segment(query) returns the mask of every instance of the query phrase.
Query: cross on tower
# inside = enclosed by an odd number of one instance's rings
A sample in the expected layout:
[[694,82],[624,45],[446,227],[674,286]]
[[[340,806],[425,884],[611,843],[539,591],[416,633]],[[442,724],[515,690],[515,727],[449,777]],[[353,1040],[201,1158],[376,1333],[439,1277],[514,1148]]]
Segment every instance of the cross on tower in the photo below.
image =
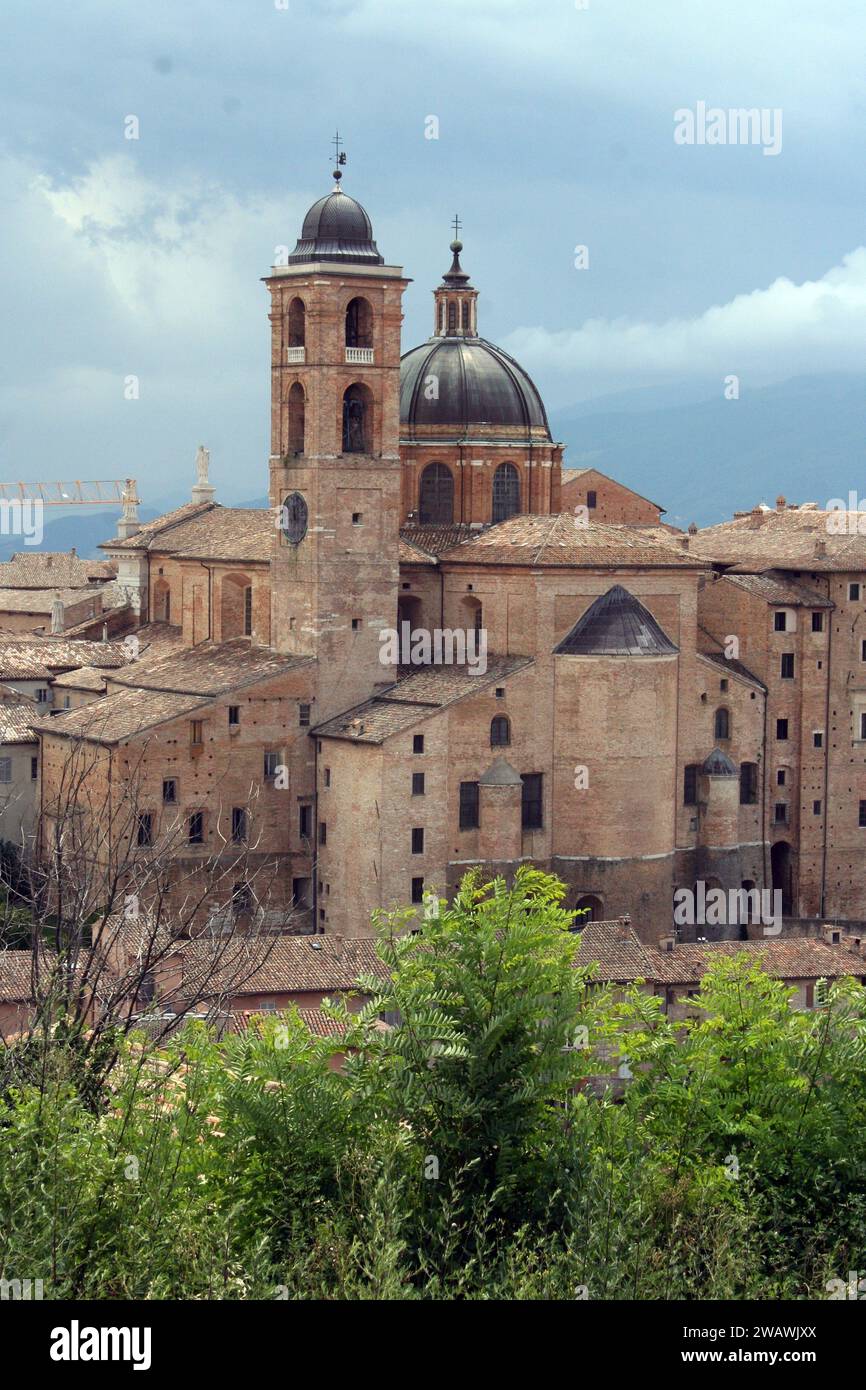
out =
[[335,149],[334,161],[336,166],[340,166],[345,165],[347,156],[345,151],[341,150],[341,141],[338,130],[331,142]]
[[462,224],[459,219],[458,215],[456,213],[452,224],[454,229],[455,240],[459,239],[459,232],[462,226]]

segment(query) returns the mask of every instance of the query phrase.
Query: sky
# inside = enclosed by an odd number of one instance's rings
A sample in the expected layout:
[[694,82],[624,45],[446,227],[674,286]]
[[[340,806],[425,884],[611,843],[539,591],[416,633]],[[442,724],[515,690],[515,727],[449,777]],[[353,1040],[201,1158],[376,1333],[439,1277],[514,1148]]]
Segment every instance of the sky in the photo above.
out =
[[[433,288],[450,262],[451,218],[461,216],[464,264],[480,293],[480,332],[512,353],[532,373],[551,411],[639,389],[666,401],[715,392],[734,373],[746,389],[805,374],[866,370],[866,166],[861,151],[866,108],[866,6],[834,0],[436,0],[80,0],[64,5],[4,0],[0,84],[0,354],[0,481],[136,477],[144,502],[185,494],[193,483],[196,447],[208,445],[218,497],[231,502],[263,496],[267,489],[269,346],[265,276],[280,245],[294,246],[306,208],[331,187],[331,140],[338,127],[348,155],[342,187],[366,206],[381,253],[413,279],[405,298],[404,350],[430,335]],[[708,112],[742,108],[764,112],[766,139],[734,144],[732,122],[700,127],[700,103]],[[679,143],[688,122],[693,112],[693,143]],[[139,398],[126,399],[134,375]]]

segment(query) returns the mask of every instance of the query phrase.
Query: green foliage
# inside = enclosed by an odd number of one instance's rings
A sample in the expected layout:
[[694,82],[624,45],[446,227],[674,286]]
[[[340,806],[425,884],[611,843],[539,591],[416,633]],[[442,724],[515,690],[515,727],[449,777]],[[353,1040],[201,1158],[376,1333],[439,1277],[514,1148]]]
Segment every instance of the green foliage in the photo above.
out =
[[[557,881],[525,868],[510,887],[468,875],[454,900],[412,933],[409,913],[386,914],[377,922],[384,973],[361,983],[370,1001],[333,1004],[334,1039],[313,1038],[293,1010],[221,1039],[194,1023],[159,1050],[143,1037],[107,1042],[119,1054],[107,1081],[89,1087],[86,1051],[55,1017],[42,1035],[6,1052],[0,1094],[0,1278],[42,1278],[50,1298],[821,1298],[827,1278],[863,1264],[866,1245],[866,1013],[863,988],[849,980],[828,988],[820,1009],[793,1011],[785,987],[764,974],[754,956],[720,957],[704,979],[692,1020],[674,1024],[640,985],[615,996],[574,965],[576,941]],[[589,1074],[613,1077],[626,1055],[633,1078],[620,1102],[587,1087]],[[401,1019],[386,1029],[379,1015]]]

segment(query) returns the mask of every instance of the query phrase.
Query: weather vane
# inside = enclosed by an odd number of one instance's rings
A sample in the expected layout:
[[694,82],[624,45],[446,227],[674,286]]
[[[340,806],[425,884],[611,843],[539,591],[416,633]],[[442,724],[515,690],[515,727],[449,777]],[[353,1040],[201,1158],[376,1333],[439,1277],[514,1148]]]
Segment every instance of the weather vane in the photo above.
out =
[[345,151],[341,149],[341,141],[338,130],[331,142],[334,147],[334,154],[335,168],[333,172],[333,178],[339,182],[342,176],[340,168],[346,164],[347,156]]

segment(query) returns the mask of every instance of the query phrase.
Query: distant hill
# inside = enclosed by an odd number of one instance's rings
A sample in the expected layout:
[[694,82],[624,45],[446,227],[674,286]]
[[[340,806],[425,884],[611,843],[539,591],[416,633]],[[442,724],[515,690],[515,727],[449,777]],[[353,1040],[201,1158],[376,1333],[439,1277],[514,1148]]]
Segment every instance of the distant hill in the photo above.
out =
[[678,526],[714,524],[762,500],[772,505],[780,493],[790,501],[815,501],[822,505],[833,497],[844,497],[853,489],[866,498],[866,377],[840,374],[793,379],[751,392],[742,382],[740,400],[725,401],[721,389],[711,398],[671,405],[669,388],[663,395],[665,404],[654,407],[652,391],[629,392],[591,402],[550,414],[554,437],[567,444],[566,467],[595,466],[668,509],[664,519]]

